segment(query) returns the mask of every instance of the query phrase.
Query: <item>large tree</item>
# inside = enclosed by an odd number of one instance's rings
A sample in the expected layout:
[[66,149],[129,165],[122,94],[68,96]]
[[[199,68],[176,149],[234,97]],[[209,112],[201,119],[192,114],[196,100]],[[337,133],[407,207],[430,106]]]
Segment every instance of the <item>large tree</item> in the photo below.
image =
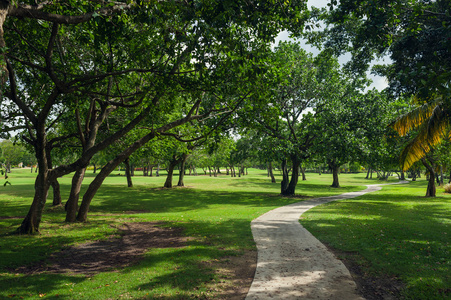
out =
[[[258,53],[268,48],[276,35],[282,28],[296,31],[303,26],[305,2],[300,0],[273,5],[272,1],[260,1],[256,3],[245,1],[202,1],[126,2],[106,1],[100,2],[76,0],[64,2],[9,1],[1,0],[0,5],[0,31],[2,99],[2,131],[22,129],[22,138],[34,147],[39,167],[34,200],[29,212],[19,229],[20,233],[32,233],[38,230],[49,187],[59,176],[76,171],[73,181],[74,193],[78,192],[85,169],[93,155],[103,150],[144,121],[148,126],[148,132],[129,145],[103,168],[86,192],[77,219],[84,221],[93,196],[108,173],[145,143],[160,133],[193,120],[204,120],[207,115],[236,109],[243,96],[249,93],[245,87],[261,70],[257,61]],[[75,139],[80,146],[80,156],[73,162],[53,168],[49,161],[53,147],[57,144]],[[172,109],[177,109],[176,95],[202,91],[215,94],[217,101],[207,103],[198,97],[186,97],[185,117],[165,123],[159,122],[163,115]],[[128,116],[122,127],[98,140],[98,132],[112,114],[123,114]],[[223,98],[227,83],[234,86],[236,97]],[[66,126],[66,130],[57,130],[57,124],[64,120],[74,125]],[[50,140],[49,132],[55,133]]]

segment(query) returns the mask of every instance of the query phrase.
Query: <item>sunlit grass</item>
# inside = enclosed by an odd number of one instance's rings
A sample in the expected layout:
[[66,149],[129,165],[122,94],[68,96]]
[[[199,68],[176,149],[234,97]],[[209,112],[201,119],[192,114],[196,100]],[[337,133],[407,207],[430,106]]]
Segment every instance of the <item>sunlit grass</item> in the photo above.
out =
[[[276,174],[278,183],[272,184],[264,171],[251,169],[248,176],[233,178],[222,174],[217,177],[201,176],[185,176],[185,188],[162,189],[166,176],[144,178],[138,171],[133,179],[134,186],[128,189],[122,172],[114,172],[112,176],[108,177],[92,202],[87,223],[64,224],[64,209],[51,207],[51,190],[41,225],[41,234],[34,236],[8,235],[19,226],[32,201],[35,174],[25,170],[12,170],[9,180],[12,184],[0,188],[0,300],[15,294],[13,298],[40,299],[44,297],[51,299],[111,299],[132,298],[165,299],[214,298],[218,292],[208,289],[210,285],[229,278],[220,278],[202,262],[232,255],[239,255],[243,250],[255,248],[250,228],[251,220],[274,208],[313,197],[326,196],[365,189],[364,184],[381,183],[377,180],[364,180],[365,174],[340,174],[341,189],[331,189],[332,178],[331,174],[307,174],[307,181],[299,181],[296,192],[303,198],[290,198],[280,197],[280,174]],[[384,261],[385,250],[381,252],[369,272],[393,272],[386,264],[392,259],[415,262],[418,269],[443,268],[434,279],[443,281],[443,285],[431,285],[433,290],[449,283],[449,278],[444,275],[449,269],[449,244],[443,244],[438,237],[449,220],[448,196],[431,201],[415,195],[422,195],[426,189],[421,182],[414,185],[386,187],[383,191],[346,202],[335,203],[321,207],[324,211],[314,210],[306,221],[320,236],[331,233],[337,244],[345,245],[349,251],[368,252],[375,257],[376,249],[391,249],[394,256]],[[13,268],[39,262],[43,263],[54,252],[74,244],[107,238],[118,233],[116,228],[126,222],[164,221],[167,226],[184,227],[184,234],[195,238],[184,248],[153,249],[146,253],[140,263],[129,267],[91,276],[68,274],[53,274],[25,275],[14,273]],[[65,176],[59,179],[64,202],[68,195],[71,177]],[[415,258],[427,255],[428,245],[435,264]],[[82,193],[95,175],[89,172],[83,185]],[[417,277],[405,280],[409,286],[416,286],[415,280],[421,280]],[[405,268],[398,272],[412,273],[414,269]],[[366,236],[357,238],[360,230]],[[421,212],[429,207],[429,215]],[[447,262],[438,265],[442,257]],[[422,280],[430,278],[423,274]],[[175,175],[174,184],[179,179]]]
[[333,203],[317,207],[304,214],[301,223],[318,238],[334,248],[347,252],[358,253],[361,264],[366,266],[365,272],[378,276],[400,278],[405,284],[405,288],[402,292],[403,296],[409,299],[451,299],[451,293],[451,245],[450,241],[451,233],[451,195],[445,195],[439,187],[437,198],[425,198],[426,182],[422,181],[403,185],[386,186],[380,191],[352,199]]

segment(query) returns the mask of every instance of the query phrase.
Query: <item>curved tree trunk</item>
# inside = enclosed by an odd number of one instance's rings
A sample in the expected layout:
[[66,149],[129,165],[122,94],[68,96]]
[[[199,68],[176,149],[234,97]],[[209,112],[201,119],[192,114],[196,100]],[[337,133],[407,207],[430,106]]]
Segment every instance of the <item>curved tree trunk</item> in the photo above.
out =
[[22,234],[31,234],[38,233],[43,211],[51,184],[56,178],[52,180],[48,167],[45,143],[45,133],[42,126],[40,130],[36,132],[39,134],[39,141],[43,141],[39,144],[35,145],[35,152],[39,167],[39,172],[35,182],[35,192],[32,204],[26,216],[17,230],[17,233]]
[[153,132],[144,136],[140,139],[135,142],[130,146],[119,154],[112,160],[107,163],[101,170],[88,187],[87,191],[85,193],[77,215],[77,221],[86,222],[90,204],[94,196],[107,176],[121,163],[131,155],[135,151],[154,137],[155,137],[155,133]]
[[172,188],[173,171],[179,162],[179,161],[174,155],[172,160],[170,162],[167,172],[167,177],[165,182],[164,185],[165,188]]
[[65,206],[66,212],[66,217],[65,221],[68,222],[75,222],[78,209],[79,196],[82,184],[86,170],[86,168],[79,168],[75,173],[72,178],[72,181],[70,194]]

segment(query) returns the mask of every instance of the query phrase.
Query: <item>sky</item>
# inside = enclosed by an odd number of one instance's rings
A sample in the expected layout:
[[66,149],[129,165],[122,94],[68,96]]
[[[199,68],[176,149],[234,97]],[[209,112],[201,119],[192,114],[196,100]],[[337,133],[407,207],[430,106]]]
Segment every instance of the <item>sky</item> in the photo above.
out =
[[[370,87],[370,89],[374,87],[379,90],[386,88],[388,84],[385,78],[383,77],[373,75],[368,72],[367,75],[373,82]],[[327,6],[328,0],[309,0],[307,4],[309,9],[313,6],[320,8]],[[304,40],[300,39],[296,41],[298,41],[303,47],[306,51],[310,52],[314,55],[318,55],[319,51],[318,49],[307,44],[306,44]],[[294,40],[289,38],[289,32],[284,31],[280,33],[276,40],[276,45],[281,41],[285,41],[289,40],[292,41]],[[346,63],[351,57],[350,53],[339,57],[339,62],[342,64]],[[375,61],[372,63],[383,63],[380,61]]]

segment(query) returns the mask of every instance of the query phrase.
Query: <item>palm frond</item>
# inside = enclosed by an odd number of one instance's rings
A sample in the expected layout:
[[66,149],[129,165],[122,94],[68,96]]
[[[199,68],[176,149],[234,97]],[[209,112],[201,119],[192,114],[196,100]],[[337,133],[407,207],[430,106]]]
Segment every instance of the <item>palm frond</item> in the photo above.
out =
[[407,144],[401,153],[400,160],[401,166],[403,170],[407,170],[417,161],[421,159],[445,138],[449,138],[449,116],[442,108],[442,104],[437,104],[432,110],[429,118],[419,125],[417,136]]
[[404,136],[410,131],[421,126],[424,122],[428,121],[432,114],[434,110],[441,102],[441,97],[437,97],[431,101],[424,104],[420,106],[397,118],[397,119],[392,125],[393,129],[398,132],[399,136]]
[[431,149],[425,139],[425,134],[420,133],[405,146],[401,153],[400,158],[400,164],[403,171],[407,170],[416,162],[426,156],[426,155]]

